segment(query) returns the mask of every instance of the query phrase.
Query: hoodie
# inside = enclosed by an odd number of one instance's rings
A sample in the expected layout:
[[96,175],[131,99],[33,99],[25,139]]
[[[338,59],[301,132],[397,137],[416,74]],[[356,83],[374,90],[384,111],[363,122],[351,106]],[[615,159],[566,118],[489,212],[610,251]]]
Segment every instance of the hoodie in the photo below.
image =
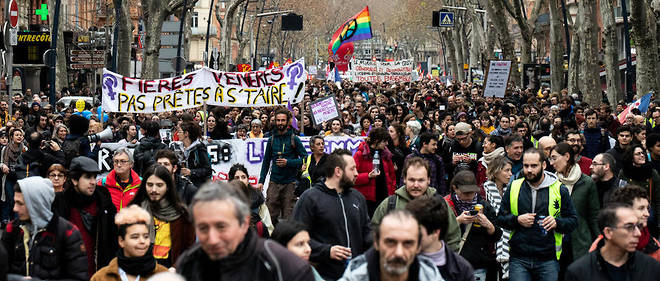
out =
[[51,209],[52,202],[54,201],[55,195],[52,182],[48,179],[36,176],[34,177],[30,177],[20,180],[17,182],[21,189],[28,212],[30,216],[30,232],[32,236],[36,235],[37,231],[46,227],[53,216]]
[[[572,233],[578,226],[578,220],[576,211],[573,205],[572,200],[567,188],[561,184],[560,191],[561,202],[560,205],[560,214],[555,218],[557,225],[555,229],[548,231],[544,236],[538,223],[528,227],[524,227],[518,223],[516,215],[511,214],[511,198],[510,188],[508,188],[502,197],[502,203],[496,221],[496,225],[513,232],[509,242],[510,248],[510,257],[515,258],[519,257],[526,258],[534,258],[540,261],[556,260],[555,250],[554,231],[564,234]],[[538,187],[531,187],[527,180],[523,181],[518,198],[518,214],[536,213],[536,217],[543,216],[549,216],[549,186],[559,179],[552,173],[544,171],[544,179]]]

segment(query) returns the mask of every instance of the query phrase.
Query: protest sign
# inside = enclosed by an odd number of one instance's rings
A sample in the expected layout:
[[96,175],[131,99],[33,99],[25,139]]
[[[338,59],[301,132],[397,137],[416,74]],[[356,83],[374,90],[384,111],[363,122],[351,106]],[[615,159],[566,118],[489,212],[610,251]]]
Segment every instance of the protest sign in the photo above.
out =
[[494,96],[495,97],[504,97],[506,90],[511,67],[511,61],[491,61],[490,64],[489,70],[487,74],[486,84],[484,92],[484,97]]
[[334,95],[331,95],[314,101],[309,104],[311,110],[312,116],[312,120],[315,126],[329,120],[331,120],[340,116],[339,112],[339,108],[336,102],[336,99]]
[[139,113],[164,112],[192,108],[202,106],[205,102],[209,105],[241,107],[261,107],[285,105],[290,101],[295,104],[303,100],[307,76],[304,65],[304,58],[281,68],[275,68],[264,71],[236,72],[225,72],[204,68],[184,75],[171,78],[152,80],[142,80],[123,76],[104,69],[102,99],[102,104],[104,112]]
[[354,82],[408,82],[412,81],[413,64],[413,60],[404,60],[388,62],[361,60],[354,60],[353,62],[352,77]]
[[[207,151],[210,157],[212,170],[212,181],[222,181],[227,180],[227,174],[232,165],[238,163],[242,164],[247,168],[250,184],[256,185],[260,175],[261,167],[268,140],[267,138],[242,139],[212,140],[207,143]],[[112,155],[115,150],[127,146],[127,144],[111,143],[103,143],[99,151],[97,161],[99,169],[102,171],[100,176],[105,176],[113,167]],[[363,138],[359,137],[354,138],[348,137],[325,137],[325,152],[330,153],[338,148],[347,149],[354,154]],[[169,146],[181,161],[183,160],[183,148],[180,142],[171,142]],[[300,137],[302,143],[307,152],[311,153],[309,146],[309,141],[310,137]],[[132,145],[127,148],[132,152],[136,145]]]

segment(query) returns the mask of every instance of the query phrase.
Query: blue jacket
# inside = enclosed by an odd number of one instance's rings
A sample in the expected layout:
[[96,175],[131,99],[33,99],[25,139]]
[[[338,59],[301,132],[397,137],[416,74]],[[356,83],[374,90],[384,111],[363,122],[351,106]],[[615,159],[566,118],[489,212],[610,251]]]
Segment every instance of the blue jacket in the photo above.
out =
[[[307,152],[299,138],[293,134],[293,130],[289,129],[283,134],[279,134],[276,129],[268,140],[266,148],[264,153],[259,182],[263,184],[265,180],[272,163],[272,168],[270,181],[279,184],[286,184],[295,182],[300,171],[301,171],[303,159],[307,156]],[[285,167],[279,167],[274,162],[279,156],[280,152],[282,157],[287,159],[287,163]],[[295,148],[291,146],[293,142]]]
[[[561,202],[560,216],[556,219],[557,225],[554,230],[548,231],[546,235],[542,235],[538,225],[527,228],[520,225],[517,219],[518,216],[511,214],[510,185],[502,197],[502,203],[496,220],[496,224],[505,229],[514,231],[509,241],[511,257],[534,258],[540,260],[556,260],[554,235],[554,231],[564,234],[570,233],[577,228],[578,224],[577,214],[572,202],[571,196],[566,187],[562,185],[560,190]],[[536,197],[536,202],[534,210],[537,216],[549,216],[548,204],[549,204],[549,186],[558,179],[554,174],[544,171],[545,178],[537,190]],[[527,181],[524,181],[520,189],[518,200],[518,214],[532,213],[532,190]],[[571,249],[564,247],[566,251],[570,251]]]
[[597,154],[606,152],[610,147],[609,140],[606,133],[602,133],[600,127],[595,128],[585,128],[583,133],[586,141],[582,155],[591,159],[593,159]]

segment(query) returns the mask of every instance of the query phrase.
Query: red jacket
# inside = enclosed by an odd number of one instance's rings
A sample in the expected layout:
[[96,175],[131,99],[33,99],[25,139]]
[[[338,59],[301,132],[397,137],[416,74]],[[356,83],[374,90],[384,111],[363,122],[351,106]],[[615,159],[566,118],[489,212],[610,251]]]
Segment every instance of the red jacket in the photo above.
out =
[[[373,166],[372,162],[373,158],[371,154],[370,149],[366,142],[362,142],[353,156],[356,163],[358,174],[355,184],[355,189],[362,193],[367,201],[376,201],[376,192],[375,188],[376,182],[376,178],[369,178],[368,174],[373,170]],[[396,189],[396,177],[392,160],[392,153],[385,147],[381,156],[380,155],[382,164],[381,171],[385,173],[385,176],[387,185],[388,195],[392,195]]]
[[105,177],[101,179],[97,182],[97,186],[99,186],[107,188],[111,196],[112,203],[114,204],[118,212],[124,207],[128,206],[135,196],[141,183],[141,179],[137,173],[131,169],[131,178],[132,182],[124,189],[117,183],[115,170],[113,170]]

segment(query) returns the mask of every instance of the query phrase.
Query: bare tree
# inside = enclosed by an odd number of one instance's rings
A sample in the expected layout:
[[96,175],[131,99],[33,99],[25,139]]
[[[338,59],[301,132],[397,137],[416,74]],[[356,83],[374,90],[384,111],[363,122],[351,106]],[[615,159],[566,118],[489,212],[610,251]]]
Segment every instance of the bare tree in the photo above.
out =
[[581,80],[585,84],[582,88],[583,95],[583,99],[591,105],[598,104],[602,98],[601,97],[602,91],[600,83],[599,71],[600,67],[598,60],[598,34],[599,28],[597,24],[597,5],[596,0],[581,0],[578,5],[579,16],[582,20],[579,26],[580,38],[580,66]]
[[625,98],[624,93],[621,88],[621,78],[619,74],[619,69],[618,65],[619,61],[618,56],[618,38],[612,1],[600,1],[600,9],[603,26],[603,33],[605,53],[604,60],[606,72],[607,94],[609,101],[616,102]]
[[117,45],[117,59],[116,63],[117,67],[116,72],[125,76],[130,76],[131,47],[132,37],[132,25],[130,17],[130,1],[126,0],[113,0],[114,7],[121,7],[120,9],[114,8],[115,14],[115,28],[118,28]]
[[505,12],[504,3],[500,0],[481,0],[487,9],[487,13],[490,15],[489,17],[493,24],[492,27],[497,33],[499,39],[500,47],[503,53],[503,58],[512,62],[511,81],[515,81],[516,86],[520,83],[520,74],[516,62],[514,45],[509,28],[509,22]]
[[565,52],[563,36],[563,26],[559,12],[557,0],[548,0],[550,17],[550,60],[551,82],[551,92],[559,92],[564,86],[563,56]]
[[223,59],[220,68],[229,71],[229,68],[232,63],[232,57],[231,53],[232,39],[231,35],[234,27],[235,14],[240,6],[245,0],[231,0],[227,6],[226,11],[224,19],[221,17],[219,11],[220,7],[220,3],[216,3],[216,19],[220,22],[222,30],[221,41],[221,52]]
[[[65,51],[63,32],[65,28],[65,23],[62,19],[64,18],[62,10],[60,12],[58,34],[58,39],[56,49],[57,60],[56,65],[56,77],[54,86],[57,91],[61,90],[63,87],[67,86],[68,77],[67,70],[66,57],[67,55]],[[49,7],[52,7],[49,12],[49,19],[54,19],[55,5],[56,0],[49,0]],[[51,36],[52,39],[52,33]]]
[[657,58],[658,56],[657,41],[655,37],[656,25],[652,23],[655,18],[651,19],[651,12],[647,3],[643,0],[631,0],[631,13],[632,39],[635,41],[637,54],[636,67],[636,77],[637,95],[642,96],[649,92],[658,90],[657,73]]
[[527,18],[525,15],[524,7],[521,6],[521,1],[517,0],[494,0],[496,1],[500,1],[509,14],[513,17],[519,27],[522,41],[521,44],[521,63],[526,64],[531,63],[531,48],[534,31],[536,27],[536,23],[542,7],[543,7],[544,0],[536,0],[531,14]]
[[[141,0],[144,17],[145,27],[145,54],[143,62],[142,79],[153,79],[159,77],[158,60],[158,56],[161,45],[162,26],[165,19],[169,16],[181,11],[183,7],[183,0]],[[197,0],[188,0],[186,9],[190,9],[196,4]]]
[[568,17],[569,24],[571,36],[571,47],[569,67],[568,74],[568,89],[569,93],[577,93],[581,87],[579,74],[580,72],[580,62],[581,60],[580,53],[581,46],[580,41],[581,35],[578,31],[578,27],[581,23],[581,16],[576,17],[576,22],[572,22],[572,17]]

